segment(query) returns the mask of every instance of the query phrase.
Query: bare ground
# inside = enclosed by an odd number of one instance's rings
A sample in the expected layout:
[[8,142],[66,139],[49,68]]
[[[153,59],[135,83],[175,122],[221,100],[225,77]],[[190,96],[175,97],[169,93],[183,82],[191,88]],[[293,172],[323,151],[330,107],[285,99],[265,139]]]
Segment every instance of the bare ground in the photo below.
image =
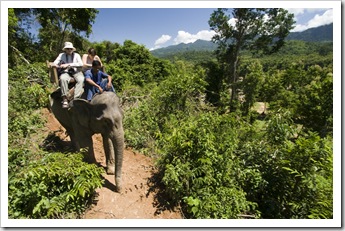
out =
[[[123,185],[121,193],[114,192],[115,186],[115,179],[114,175],[103,174],[105,182],[102,188],[96,190],[96,194],[94,202],[91,206],[85,213],[82,218],[87,219],[135,219],[139,218],[146,219],[180,219],[183,217],[179,208],[174,208],[170,207],[168,201],[165,200],[155,176],[156,170],[152,159],[127,148],[124,152],[124,158],[122,172],[122,179]],[[67,149],[70,142],[69,137],[65,134],[65,130],[54,117],[52,113],[45,109],[42,114],[47,118],[46,129],[47,135],[53,135],[59,138],[64,145],[60,149]],[[105,157],[102,142],[102,138],[100,134],[93,135],[95,158],[99,165],[105,167]]]

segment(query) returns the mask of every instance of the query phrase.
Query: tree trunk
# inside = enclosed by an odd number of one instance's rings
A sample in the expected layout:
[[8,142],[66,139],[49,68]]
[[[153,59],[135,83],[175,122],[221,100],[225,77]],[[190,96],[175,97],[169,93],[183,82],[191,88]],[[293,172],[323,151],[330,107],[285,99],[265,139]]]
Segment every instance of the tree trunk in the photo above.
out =
[[239,54],[237,47],[235,52],[234,53],[234,57],[233,55],[234,60],[232,64],[232,84],[230,79],[229,81],[231,86],[231,88],[230,86],[231,92],[230,105],[230,110],[231,112],[235,110],[237,108],[234,105],[234,101],[236,97],[236,91],[237,73],[237,67],[239,58],[238,57],[238,52]]

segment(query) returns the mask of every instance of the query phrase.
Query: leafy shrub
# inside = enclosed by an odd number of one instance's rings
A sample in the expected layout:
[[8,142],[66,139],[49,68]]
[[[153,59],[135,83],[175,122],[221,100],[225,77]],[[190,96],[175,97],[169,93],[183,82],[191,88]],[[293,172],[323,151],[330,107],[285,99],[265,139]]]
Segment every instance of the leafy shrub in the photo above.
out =
[[304,63],[302,62],[297,64],[291,63],[286,69],[278,72],[276,71],[271,74],[265,81],[266,82],[262,87],[261,99],[269,101],[271,109],[277,110],[280,108],[288,109],[292,114],[292,118],[295,122],[304,126],[305,131],[310,130],[317,132],[323,137],[332,132],[333,124],[333,84],[332,65],[324,67],[317,65],[306,67]]
[[155,58],[148,49],[141,45],[136,44],[130,40],[126,40],[122,46],[118,44],[116,47],[107,52],[112,54],[108,57],[107,56],[106,67],[107,71],[113,78],[114,85],[116,90],[119,91],[123,91],[126,85],[134,85],[142,87],[153,82],[159,82],[169,76],[172,67],[169,62]]
[[41,117],[41,113],[38,111],[26,111],[30,114],[29,115],[23,112],[17,112],[11,113],[11,117],[9,117],[8,131],[9,131],[8,135],[9,139],[9,146],[14,147],[20,147],[24,145],[27,140],[29,140],[31,135],[37,131],[37,129],[43,127],[44,121],[45,120]]
[[9,109],[13,107],[13,110],[19,110],[36,109],[41,107],[46,106],[48,93],[48,89],[50,86],[48,78],[47,69],[42,63],[36,63],[38,64],[16,66],[8,71],[9,77],[8,87],[9,91]]
[[[238,156],[241,160],[244,177],[247,181],[240,181],[242,187],[247,194],[247,199],[256,202],[261,213],[264,218],[272,218],[276,219],[283,218],[332,218],[333,204],[332,181],[333,163],[332,142],[330,137],[324,138],[320,138],[317,133],[303,133],[297,129],[291,118],[291,114],[287,111],[272,112],[267,119],[265,131],[255,135],[245,135],[240,139],[239,146],[236,152]],[[248,133],[253,132],[253,129],[247,129]],[[248,170],[251,174],[247,174]]]
[[10,146],[16,145],[20,145],[24,142],[22,140],[28,139],[32,132],[36,131],[41,125],[42,127],[44,121],[36,110],[47,105],[49,83],[48,85],[48,75],[45,67],[41,64],[37,63],[32,65],[23,65],[17,66],[12,69],[9,69],[9,78],[8,87],[9,91],[8,102],[8,118],[9,142]]
[[126,127],[125,134],[126,144],[129,146],[141,151],[142,153],[146,154],[150,153],[152,155],[154,151],[154,146],[156,146],[152,143],[156,138],[157,134],[159,134],[159,130],[157,120],[158,118],[154,115],[157,113],[153,107],[149,100],[145,100],[139,103],[138,107],[128,110],[124,119],[124,127]]
[[[21,169],[11,167],[12,174],[9,177],[9,218],[68,218],[75,217],[81,214],[86,205],[87,200],[93,195],[95,189],[102,186],[103,181],[100,176],[105,171],[96,165],[83,162],[83,154],[42,153],[43,158],[29,163],[23,163]],[[11,158],[9,162],[14,165],[21,161],[20,153],[17,151],[10,151],[10,158],[15,156],[18,158]],[[28,155],[28,153],[23,153],[23,155]]]
[[333,78],[332,69],[326,67],[322,68],[316,65],[308,68],[307,75],[310,76],[310,80],[306,84],[301,91],[299,95],[300,101],[299,99],[298,109],[296,117],[299,119],[298,122],[303,124],[307,129],[311,129],[319,133],[323,137],[332,132],[333,124]]
[[126,111],[126,116],[124,120],[124,126],[126,127],[125,136],[127,144],[145,153],[149,150],[152,152],[156,149],[156,143],[163,132],[165,125],[170,123],[170,117],[175,118],[173,117],[183,118],[201,109],[201,104],[200,99],[206,83],[204,81],[204,72],[200,69],[194,71],[191,67],[180,62],[175,70],[173,74],[169,76],[157,86],[151,85],[150,94],[148,94],[140,100],[138,100],[136,105]]
[[166,187],[166,191],[172,200],[176,203],[181,203],[185,209],[186,214],[192,218],[236,218],[243,213],[255,213],[256,204],[246,200],[246,194],[241,188],[238,183],[238,174],[241,172],[239,160],[234,154],[238,142],[236,133],[238,124],[236,122],[234,117],[227,115],[220,116],[214,113],[200,113],[202,114],[190,117],[183,121],[176,120],[170,127],[170,132],[166,131],[162,139],[164,143],[162,150],[162,156],[158,163],[163,174],[162,181]]

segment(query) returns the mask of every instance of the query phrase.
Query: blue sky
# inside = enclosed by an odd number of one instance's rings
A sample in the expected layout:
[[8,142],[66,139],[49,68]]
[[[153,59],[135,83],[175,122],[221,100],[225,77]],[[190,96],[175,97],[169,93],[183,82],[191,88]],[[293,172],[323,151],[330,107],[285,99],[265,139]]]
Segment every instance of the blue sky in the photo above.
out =
[[[296,23],[294,31],[302,31],[310,28],[332,23],[334,14],[338,20],[340,10],[335,6],[339,1],[276,1],[234,1],[228,0],[226,1],[83,1],[82,5],[79,1],[6,1],[6,5],[12,5],[12,7],[29,8],[41,7],[45,8],[76,7],[97,8],[99,12],[92,27],[93,32],[88,39],[92,42],[100,42],[106,40],[122,44],[127,39],[144,46],[150,50],[177,44],[195,42],[197,39],[210,40],[215,33],[209,29],[208,21],[212,12],[218,8],[243,8],[247,7],[258,8],[284,8],[295,14],[295,19]],[[36,24],[33,28],[39,29]],[[333,8],[337,10],[333,12]]]
[[[88,40],[98,42],[106,40],[122,44],[127,38],[138,44],[144,45],[149,49],[154,49],[180,43],[186,43],[193,42],[198,39],[210,40],[214,33],[210,29],[208,23],[211,14],[217,8],[98,8],[99,12],[93,25],[93,32]],[[333,10],[325,8],[287,8],[289,12],[294,13],[296,22],[294,31],[302,31],[309,28],[318,26],[328,24],[333,22]]]

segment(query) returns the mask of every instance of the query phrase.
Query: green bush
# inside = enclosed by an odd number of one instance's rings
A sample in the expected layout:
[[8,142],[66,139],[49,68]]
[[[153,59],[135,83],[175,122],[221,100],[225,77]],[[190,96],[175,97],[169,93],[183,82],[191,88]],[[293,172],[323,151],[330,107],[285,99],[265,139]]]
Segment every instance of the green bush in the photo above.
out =
[[[9,150],[10,161],[9,161],[11,174],[9,174],[9,218],[74,218],[81,214],[84,210],[88,200],[93,194],[95,189],[101,187],[103,182],[100,175],[105,171],[93,164],[88,164],[83,161],[83,154],[41,153],[42,158],[35,161],[28,162],[24,157],[36,154],[27,152],[20,156],[20,151],[16,150]],[[20,162],[20,168],[17,167]]]
[[256,202],[263,218],[281,219],[298,218],[324,218],[331,219],[333,216],[333,206],[332,179],[333,167],[332,137],[321,138],[317,133],[305,133],[297,129],[297,125],[292,122],[291,115],[288,111],[275,111],[270,114],[266,121],[266,126],[265,130],[252,135],[254,129],[247,129],[248,136],[244,134],[240,140],[238,149],[236,149],[236,153],[241,160],[245,181],[240,181],[242,187],[247,194],[248,200]]
[[30,138],[31,134],[35,132],[38,128],[43,126],[44,121],[41,117],[41,114],[38,110],[43,107],[47,106],[48,92],[49,84],[47,70],[45,66],[41,63],[30,65],[23,65],[17,66],[12,69],[9,69],[9,78],[8,87],[9,91],[8,100],[8,120],[9,142],[9,146],[13,147],[13,145],[17,147],[23,145],[24,141]]
[[205,74],[201,68],[195,70],[191,67],[179,61],[173,74],[169,76],[163,81],[157,84],[158,86],[152,85],[146,96],[142,96],[140,91],[141,98],[130,108],[125,112],[124,125],[126,127],[125,136],[127,144],[144,153],[153,152],[158,148],[156,142],[159,142],[159,138],[164,131],[165,126],[170,123],[171,118],[179,118],[183,119],[189,115],[202,110],[200,99],[204,90],[205,83],[203,79]]
[[169,132],[164,133],[163,140],[162,156],[159,162],[159,167],[163,174],[162,181],[166,187],[166,191],[174,203],[181,203],[188,217],[193,218],[237,218],[242,214],[252,214],[259,216],[256,210],[256,204],[246,200],[246,193],[243,191],[238,182],[244,179],[239,179],[238,176],[241,172],[240,165],[240,161],[234,154],[234,150],[236,150],[238,141],[236,133],[239,124],[232,115],[218,115],[214,113],[201,113],[201,114],[187,118],[183,121],[175,120],[172,124]]

